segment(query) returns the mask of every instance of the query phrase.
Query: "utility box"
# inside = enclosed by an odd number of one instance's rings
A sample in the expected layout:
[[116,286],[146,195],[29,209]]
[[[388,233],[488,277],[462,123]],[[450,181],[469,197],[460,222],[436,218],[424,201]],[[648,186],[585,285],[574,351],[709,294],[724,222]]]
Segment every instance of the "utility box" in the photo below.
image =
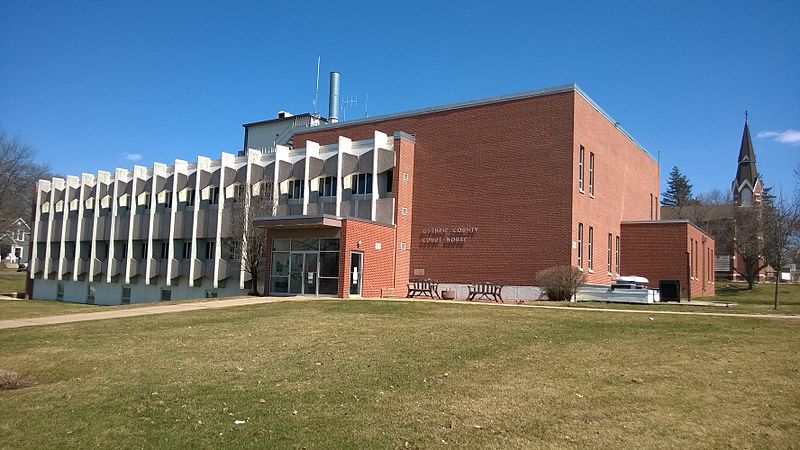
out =
[[681,289],[679,280],[660,280],[659,284],[660,302],[679,302]]

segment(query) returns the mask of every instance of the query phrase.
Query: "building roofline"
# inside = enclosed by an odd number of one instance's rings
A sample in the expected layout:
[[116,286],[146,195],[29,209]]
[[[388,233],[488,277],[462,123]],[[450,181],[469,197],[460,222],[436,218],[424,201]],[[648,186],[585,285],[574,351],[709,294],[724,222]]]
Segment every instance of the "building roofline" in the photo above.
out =
[[333,123],[326,123],[311,127],[297,127],[295,134],[307,133],[346,127],[395,119],[429,114],[497,103],[570,92],[576,92],[582,97],[645,154],[654,161],[657,161],[649,151],[637,141],[588,95],[575,83],[574,83],[486,98],[429,107],[371,117]]
[[644,220],[622,221],[620,225],[638,225],[663,224],[667,225],[672,224],[686,224],[690,225],[705,235],[713,238],[710,234],[705,231],[696,224],[690,220],[686,219],[664,219],[662,220]]
[[288,117],[280,118],[269,119],[246,123],[242,124],[243,127],[247,127],[269,123],[281,122],[282,121],[293,120],[298,117],[304,117],[306,116],[317,117],[321,119],[327,120],[318,114],[310,113],[301,113],[299,114],[294,114]]

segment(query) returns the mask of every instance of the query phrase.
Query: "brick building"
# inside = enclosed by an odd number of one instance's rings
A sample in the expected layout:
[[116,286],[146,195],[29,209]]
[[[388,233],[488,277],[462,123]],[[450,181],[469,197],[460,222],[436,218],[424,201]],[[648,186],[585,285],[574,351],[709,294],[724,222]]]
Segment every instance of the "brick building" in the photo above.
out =
[[255,282],[240,266],[241,253],[231,247],[232,217],[258,198],[269,199],[271,210],[252,225],[269,230],[263,285],[272,295],[404,296],[409,278],[430,278],[454,287],[487,280],[503,284],[505,298],[537,298],[536,272],[557,265],[573,265],[586,272],[589,284],[610,285],[622,269],[638,274],[636,264],[624,265],[623,222],[659,220],[659,166],[653,157],[574,84],[531,92],[340,123],[332,113],[328,119],[286,122],[291,115],[245,125],[245,148],[239,156],[224,153],[219,161],[200,157],[195,165],[179,160],[172,166],[155,163],[152,169],[143,167],[39,182],[31,270],[34,297],[113,303],[238,294]]

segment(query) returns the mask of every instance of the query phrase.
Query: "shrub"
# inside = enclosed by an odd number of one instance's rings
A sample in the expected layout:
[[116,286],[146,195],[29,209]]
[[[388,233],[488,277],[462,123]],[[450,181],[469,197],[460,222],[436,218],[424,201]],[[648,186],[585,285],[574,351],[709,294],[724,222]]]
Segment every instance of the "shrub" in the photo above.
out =
[[570,300],[577,292],[580,287],[586,282],[586,275],[576,267],[566,266],[556,266],[541,271],[537,273],[537,280],[539,285],[545,292],[550,300],[562,301],[563,300]]

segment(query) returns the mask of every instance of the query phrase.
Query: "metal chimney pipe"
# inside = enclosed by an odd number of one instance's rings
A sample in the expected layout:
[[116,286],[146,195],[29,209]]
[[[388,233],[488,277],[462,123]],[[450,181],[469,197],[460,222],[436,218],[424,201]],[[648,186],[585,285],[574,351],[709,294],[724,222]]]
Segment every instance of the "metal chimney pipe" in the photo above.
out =
[[329,111],[328,118],[330,123],[334,123],[338,122],[339,110],[340,79],[340,72],[330,72],[330,81],[329,104]]

